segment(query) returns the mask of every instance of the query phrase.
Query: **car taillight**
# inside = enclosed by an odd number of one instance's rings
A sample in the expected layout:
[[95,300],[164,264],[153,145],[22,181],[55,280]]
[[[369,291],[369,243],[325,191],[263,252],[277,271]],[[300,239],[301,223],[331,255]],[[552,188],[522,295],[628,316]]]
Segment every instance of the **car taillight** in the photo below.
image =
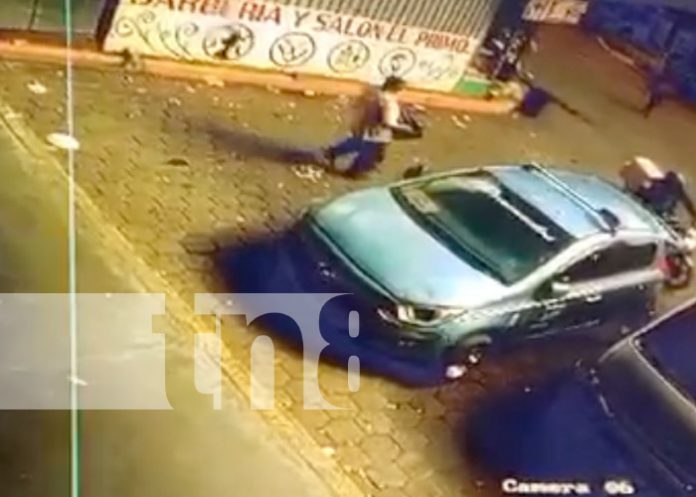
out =
[[663,274],[667,278],[671,276],[670,264],[667,257],[666,256],[662,256],[658,258],[657,265],[658,268]]

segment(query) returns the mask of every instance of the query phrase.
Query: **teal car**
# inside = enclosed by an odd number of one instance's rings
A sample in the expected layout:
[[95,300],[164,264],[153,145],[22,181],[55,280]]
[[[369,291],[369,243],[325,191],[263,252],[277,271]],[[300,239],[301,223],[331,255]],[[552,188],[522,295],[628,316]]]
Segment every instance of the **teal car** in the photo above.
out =
[[528,339],[593,328],[603,322],[637,316],[637,308],[649,310],[665,279],[664,259],[668,246],[676,242],[675,234],[649,211],[613,184],[591,175],[533,165],[483,167],[418,177],[385,186],[356,191],[309,208],[299,224],[302,250],[311,262],[310,270],[326,291],[352,294],[352,307],[360,313],[361,333],[390,352],[440,361],[446,378],[459,378],[493,347]]

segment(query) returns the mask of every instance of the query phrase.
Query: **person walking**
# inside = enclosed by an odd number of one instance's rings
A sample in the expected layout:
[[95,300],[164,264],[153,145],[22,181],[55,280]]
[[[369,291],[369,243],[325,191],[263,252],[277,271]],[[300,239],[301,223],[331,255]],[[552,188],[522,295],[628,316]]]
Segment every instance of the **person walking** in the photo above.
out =
[[643,116],[647,118],[651,115],[654,109],[663,102],[667,95],[670,83],[668,68],[668,60],[665,56],[656,67],[652,69],[649,78],[647,88],[647,100],[643,110]]
[[409,125],[401,122],[401,108],[397,97],[406,85],[404,80],[395,76],[389,76],[378,90],[370,89],[364,93],[358,102],[355,116],[350,135],[337,143],[323,150],[323,157],[330,167],[335,168],[336,158],[351,154],[357,154],[346,172],[348,176],[360,176],[372,170],[384,160],[387,146],[393,140],[394,132],[412,133],[414,129]]

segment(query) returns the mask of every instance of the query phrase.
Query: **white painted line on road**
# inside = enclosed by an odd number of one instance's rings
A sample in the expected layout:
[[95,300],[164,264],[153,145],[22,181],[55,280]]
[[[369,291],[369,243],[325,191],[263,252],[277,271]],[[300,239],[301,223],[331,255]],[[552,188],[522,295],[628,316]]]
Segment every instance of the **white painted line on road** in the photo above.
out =
[[78,351],[77,296],[77,239],[76,216],[75,179],[75,153],[80,144],[74,137],[74,111],[72,43],[72,0],[64,0],[64,8],[66,43],[66,104],[67,138],[58,141],[59,145],[66,145],[68,172],[68,246],[69,296],[70,364],[71,375],[70,392],[71,460],[70,485],[72,497],[80,497],[80,452],[79,397]]

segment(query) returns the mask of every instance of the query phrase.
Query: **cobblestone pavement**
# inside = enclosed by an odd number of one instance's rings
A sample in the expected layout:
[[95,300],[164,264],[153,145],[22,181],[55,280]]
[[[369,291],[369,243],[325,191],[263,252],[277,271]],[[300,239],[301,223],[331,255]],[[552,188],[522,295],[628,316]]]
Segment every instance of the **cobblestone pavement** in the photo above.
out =
[[[114,71],[76,70],[74,86],[76,134],[82,145],[77,161],[77,181],[150,263],[183,295],[224,289],[209,257],[190,253],[185,242],[193,234],[224,236],[228,242],[240,242],[261,233],[275,233],[287,227],[309,201],[397,178],[416,159],[427,160],[436,169],[478,164],[537,160],[611,175],[628,156],[641,152],[667,164],[677,164],[695,181],[696,117],[691,110],[669,102],[646,121],[635,112],[642,100],[640,78],[605,54],[594,41],[564,29],[548,29],[540,34],[541,49],[529,62],[538,79],[582,113],[580,119],[553,105],[538,120],[472,116],[469,123],[446,112],[430,113],[430,130],[422,141],[395,144],[384,167],[367,180],[352,181],[334,176],[304,178],[277,157],[284,154],[278,142],[313,148],[337,137],[343,129],[340,99],[285,95],[262,89],[185,83]],[[414,389],[381,378],[364,376],[359,393],[349,393],[344,369],[323,364],[319,375],[326,398],[348,409],[339,411],[306,411],[301,408],[302,360],[289,348],[276,352],[276,408],[297,418],[312,437],[353,476],[366,495],[421,497],[469,494],[479,490],[458,450],[453,428],[462,421],[486,392],[529,379],[546,365],[563,363],[556,352],[553,363],[543,354],[525,353],[488,366],[463,382],[438,388]],[[0,97],[23,116],[39,136],[64,128],[64,72],[52,67],[4,61],[0,66]],[[236,354],[246,356],[254,334],[230,334],[225,343]],[[33,93],[26,86],[36,79],[49,90],[44,94]],[[260,152],[254,133],[277,144]],[[271,269],[257,267],[259,274]]]

